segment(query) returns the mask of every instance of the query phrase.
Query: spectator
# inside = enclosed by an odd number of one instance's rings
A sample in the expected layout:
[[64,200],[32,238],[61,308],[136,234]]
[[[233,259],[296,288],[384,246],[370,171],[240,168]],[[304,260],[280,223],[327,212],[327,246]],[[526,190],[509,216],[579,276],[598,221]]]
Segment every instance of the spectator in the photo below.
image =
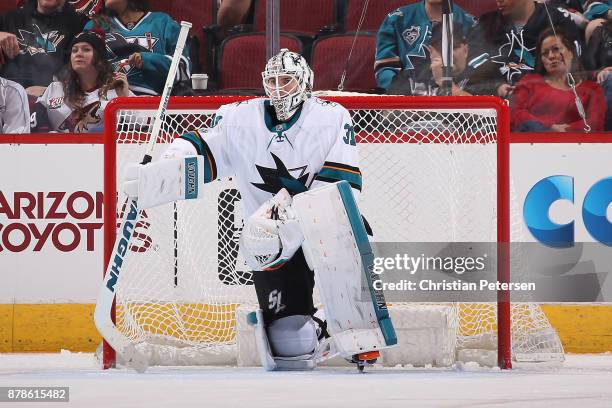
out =
[[[105,0],[103,12],[94,18],[94,21],[87,24],[86,29],[96,26],[106,30],[106,46],[109,51],[109,59],[115,71],[122,70],[127,74],[131,89],[134,93],[154,95],[161,94],[163,90],[180,30],[180,25],[167,14],[160,12],[150,12],[147,0]],[[190,80],[189,46],[185,46],[176,79],[179,82]]]
[[591,21],[595,20],[599,18],[607,18],[607,14],[609,13],[612,2],[611,0],[587,0],[584,5],[584,14],[587,19]]
[[18,83],[0,77],[0,133],[30,133],[30,115],[27,95],[24,88]]
[[[103,0],[68,0],[67,3],[71,4],[74,8],[77,13],[83,14],[89,17],[95,14],[101,8]],[[17,0],[17,6],[22,6],[25,0]]]
[[[438,24],[433,26],[430,45],[426,47],[429,57],[431,63],[429,69],[420,72],[420,76],[410,78],[406,81],[394,81],[387,90],[388,94],[409,95],[439,95],[443,73],[442,54],[442,25]],[[472,71],[467,64],[468,47],[462,26],[455,23],[453,26],[453,73],[452,96],[462,95],[467,96],[473,94],[471,90],[467,90],[470,83],[470,75]]]
[[497,0],[498,10],[486,13],[481,18],[469,37],[470,55],[469,60],[471,65],[476,68],[488,61],[493,66],[486,78],[495,95],[505,98],[510,95],[515,85],[524,74],[533,72],[536,61],[533,53],[539,34],[550,27],[549,13],[553,24],[567,32],[571,39],[580,45],[580,32],[569,16],[562,13],[553,7],[548,6],[548,13],[545,5],[529,0]]
[[563,14],[568,15],[577,26],[580,30],[584,30],[589,21],[584,15],[584,8],[583,6],[584,0],[537,0],[538,2],[543,3],[547,3],[551,8],[551,6],[555,8]]
[[541,34],[536,44],[536,60],[535,73],[525,75],[518,84],[512,96],[511,105],[511,117],[512,129],[520,131],[553,131],[560,132],[585,130],[585,123],[579,113],[575,100],[575,96],[570,85],[568,74],[572,74],[576,86],[575,90],[584,107],[586,115],[586,121],[593,131],[603,131],[606,108],[603,90],[594,82],[585,79],[582,66],[570,36],[558,29],[556,38],[553,29],[548,29]]
[[[432,27],[440,22],[442,17],[442,0],[424,0],[417,3],[402,7],[388,14],[378,31],[377,38],[375,69],[376,80],[379,87],[387,90],[394,81],[408,82],[412,79],[430,75],[430,61],[426,50],[431,38]],[[462,26],[465,35],[475,23],[475,19],[456,4],[453,8],[453,20]],[[402,86],[401,84],[394,84],[395,89]]]
[[595,29],[589,42],[587,48],[585,55],[585,62],[587,69],[593,71],[598,82],[604,89],[608,109],[606,117],[606,130],[612,130],[612,37],[612,20],[608,20],[605,24],[600,26]]
[[0,56],[4,63],[1,74],[6,78],[19,83],[25,88],[30,95],[40,96],[46,86],[51,83],[56,75],[66,63],[66,56],[70,42],[75,35],[81,31],[86,21],[86,17],[76,13],[71,5],[65,4],[65,0],[28,0],[22,7],[8,12],[0,20]]
[[598,71],[607,67],[612,66],[612,20],[607,20],[605,23],[599,26],[594,30],[590,40],[588,43],[584,58],[587,69],[594,71]]
[[601,26],[608,19],[612,18],[612,0],[603,1],[589,0],[585,6],[585,18],[590,20],[585,30],[585,37],[587,44],[590,40],[591,36],[597,27]]
[[254,2],[251,0],[222,0],[217,13],[217,24],[226,29],[228,29],[238,25],[244,24],[253,18],[253,8]]
[[33,131],[42,132],[52,131],[77,133],[98,132],[103,131],[103,111],[108,101],[118,96],[134,95],[129,91],[129,86],[126,74],[112,71],[111,64],[106,60],[104,38],[104,33],[100,31],[86,31],[76,36],[71,45],[70,61],[63,73],[61,81],[52,83],[38,100],[33,110],[31,127]]
[[78,13],[83,14],[89,17],[91,17],[101,10],[104,0],[68,0],[68,2],[72,4],[75,9]]

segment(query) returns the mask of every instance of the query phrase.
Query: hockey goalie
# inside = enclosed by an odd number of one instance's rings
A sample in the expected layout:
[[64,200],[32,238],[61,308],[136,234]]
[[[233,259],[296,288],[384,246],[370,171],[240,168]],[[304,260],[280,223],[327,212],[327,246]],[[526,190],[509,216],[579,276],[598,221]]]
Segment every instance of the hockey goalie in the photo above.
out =
[[[313,73],[302,56],[284,49],[269,60],[262,75],[267,98],[258,98],[223,106],[217,111],[211,128],[187,133],[174,140],[160,160],[146,165],[132,165],[123,188],[127,195],[137,199],[139,210],[183,199],[196,199],[202,195],[201,184],[230,176],[234,177],[243,199],[245,223],[241,239],[241,250],[252,270],[259,309],[249,315],[249,322],[255,326],[256,339],[262,365],[267,369],[313,369],[319,362],[338,354],[360,367],[376,360],[379,350],[395,345],[396,338],[382,294],[372,289],[371,270],[373,258],[364,223],[356,204],[362,184],[355,135],[349,112],[337,104],[312,97]],[[323,310],[318,312],[312,299],[315,283],[320,291]]]

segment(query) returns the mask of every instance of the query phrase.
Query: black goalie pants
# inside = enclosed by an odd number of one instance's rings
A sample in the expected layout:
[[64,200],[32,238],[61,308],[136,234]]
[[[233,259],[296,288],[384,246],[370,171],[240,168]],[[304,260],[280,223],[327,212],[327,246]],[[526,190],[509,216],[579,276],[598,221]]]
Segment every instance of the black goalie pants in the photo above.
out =
[[269,271],[257,271],[253,273],[253,278],[258,300],[259,306],[263,312],[264,320],[266,325],[280,318],[295,315],[312,315],[317,311],[313,304],[314,272],[308,267],[301,248],[291,259],[277,270]]

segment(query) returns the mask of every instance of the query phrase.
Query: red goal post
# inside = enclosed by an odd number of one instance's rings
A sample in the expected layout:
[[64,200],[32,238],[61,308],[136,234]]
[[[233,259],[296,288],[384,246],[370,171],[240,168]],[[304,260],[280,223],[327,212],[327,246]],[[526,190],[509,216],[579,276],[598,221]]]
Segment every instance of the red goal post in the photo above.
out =
[[[367,162],[368,149],[391,144],[396,145],[412,144],[416,145],[435,144],[495,144],[494,173],[485,177],[494,177],[496,222],[494,240],[503,245],[498,245],[498,281],[509,282],[510,272],[509,247],[510,231],[509,116],[507,104],[496,97],[414,97],[392,96],[330,96],[323,99],[338,103],[351,112],[356,130],[356,140],[364,152],[360,152],[360,159]],[[116,228],[108,228],[117,224],[117,181],[121,176],[120,168],[127,159],[117,152],[127,145],[145,144],[150,123],[148,112],[154,112],[159,102],[159,98],[144,97],[140,98],[117,98],[108,104],[105,111],[104,158],[104,218],[106,227],[104,231],[104,265],[108,263],[115,239]],[[205,97],[171,97],[168,108],[169,115],[162,130],[157,155],[171,139],[188,130],[209,126],[212,113],[221,105],[249,99],[248,97],[219,96]],[[511,311],[508,292],[499,291],[497,306],[497,360],[500,368],[512,368],[511,321]],[[112,367],[116,363],[112,349],[105,345],[104,356],[104,368]],[[364,169],[364,192],[375,183]],[[393,171],[392,167],[388,169],[382,169],[380,174]],[[476,117],[482,113],[486,120]],[[151,295],[153,300],[161,295]]]

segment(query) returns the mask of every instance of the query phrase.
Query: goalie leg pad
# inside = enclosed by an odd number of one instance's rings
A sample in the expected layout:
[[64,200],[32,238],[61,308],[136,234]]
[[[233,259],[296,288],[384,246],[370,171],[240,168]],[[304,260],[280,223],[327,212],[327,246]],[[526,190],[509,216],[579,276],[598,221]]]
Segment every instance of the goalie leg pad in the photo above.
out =
[[138,209],[145,209],[180,200],[200,198],[202,185],[204,181],[204,164],[202,156],[190,156],[186,157],[173,157],[156,161],[145,165],[135,164],[128,167],[123,188],[127,196],[138,199]]
[[256,344],[261,363],[263,368],[269,371],[277,370],[277,366],[273,358],[263,320],[263,315],[261,309],[248,314],[247,319],[249,324],[255,327],[255,336]]
[[[255,326],[255,334],[257,347],[262,367],[268,371],[281,370],[311,370],[316,367],[315,350],[311,349],[311,353],[283,357],[273,355],[271,345],[269,340],[271,335],[276,337],[275,344],[283,348],[285,352],[289,352],[294,351],[299,352],[310,347],[310,337],[314,336],[315,341],[313,346],[317,347],[315,328],[310,326],[304,318],[310,316],[291,316],[278,320],[276,327],[269,334],[263,319],[263,314],[261,310],[258,310],[250,313],[247,317],[249,324]],[[297,337],[302,337],[306,340],[305,342],[299,341],[293,344],[288,344],[298,340]],[[285,320],[285,322],[280,323],[281,320]],[[309,333],[314,331],[314,335]]]
[[382,291],[376,291],[373,287],[373,255],[365,227],[348,183],[340,182],[299,194],[294,197],[292,206],[302,227],[305,240],[303,246],[307,246],[310,260],[313,264],[318,288],[328,321],[328,330],[334,340],[337,349],[343,357],[348,358],[355,354],[377,350],[395,345],[397,341],[394,329],[390,319]]

